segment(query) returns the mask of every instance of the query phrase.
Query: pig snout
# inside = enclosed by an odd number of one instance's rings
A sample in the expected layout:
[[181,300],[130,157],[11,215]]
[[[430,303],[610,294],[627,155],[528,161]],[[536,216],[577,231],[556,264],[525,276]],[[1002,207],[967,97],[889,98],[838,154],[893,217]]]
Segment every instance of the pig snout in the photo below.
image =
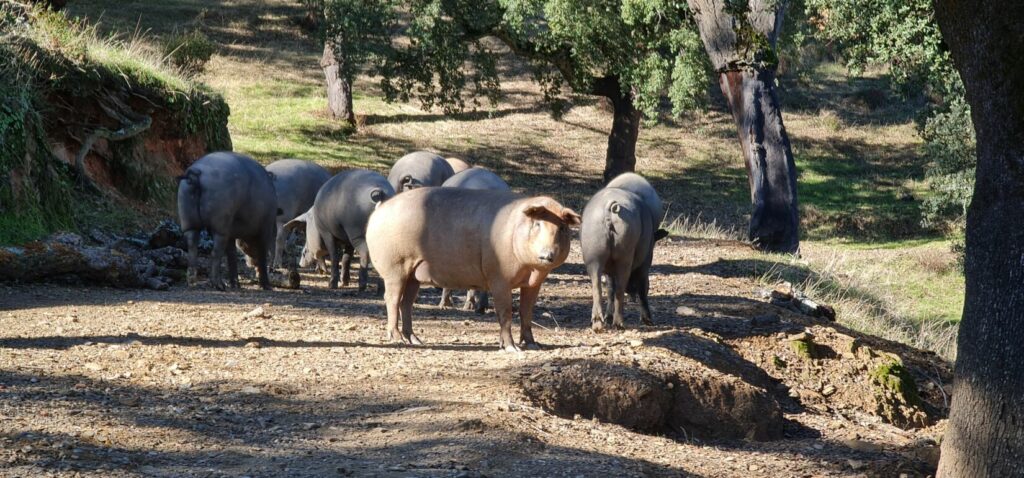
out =
[[310,267],[314,265],[316,261],[313,253],[309,249],[308,247],[303,247],[301,256],[299,262],[299,266],[305,268]]
[[555,251],[551,249],[542,250],[538,256],[538,258],[541,262],[548,263],[553,262],[556,255]]

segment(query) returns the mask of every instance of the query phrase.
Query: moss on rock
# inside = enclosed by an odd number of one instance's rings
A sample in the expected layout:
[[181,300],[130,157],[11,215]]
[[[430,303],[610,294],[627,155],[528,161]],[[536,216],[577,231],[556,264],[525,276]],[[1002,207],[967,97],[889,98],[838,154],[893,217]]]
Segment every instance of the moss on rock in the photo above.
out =
[[872,386],[872,391],[876,404],[876,413],[886,421],[902,428],[915,428],[927,426],[929,421],[913,377],[899,360],[889,360],[872,369],[870,373],[870,382]]

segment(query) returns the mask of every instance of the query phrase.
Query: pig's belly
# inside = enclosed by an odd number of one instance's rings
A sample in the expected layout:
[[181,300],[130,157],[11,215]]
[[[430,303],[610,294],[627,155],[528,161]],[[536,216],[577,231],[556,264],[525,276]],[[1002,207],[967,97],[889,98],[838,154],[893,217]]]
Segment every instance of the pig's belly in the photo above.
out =
[[436,266],[424,260],[418,264],[415,270],[415,278],[422,284],[426,284],[440,287],[453,288],[472,288],[480,290],[487,290],[486,282],[479,270],[475,270],[470,267],[454,267],[450,265],[444,266]]

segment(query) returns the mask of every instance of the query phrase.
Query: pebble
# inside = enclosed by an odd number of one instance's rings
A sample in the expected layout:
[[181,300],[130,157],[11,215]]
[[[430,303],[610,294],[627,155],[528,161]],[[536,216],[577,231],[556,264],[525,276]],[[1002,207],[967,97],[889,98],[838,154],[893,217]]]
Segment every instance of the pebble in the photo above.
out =
[[686,306],[679,306],[676,310],[676,314],[682,316],[696,316],[697,314],[696,310],[690,307]]

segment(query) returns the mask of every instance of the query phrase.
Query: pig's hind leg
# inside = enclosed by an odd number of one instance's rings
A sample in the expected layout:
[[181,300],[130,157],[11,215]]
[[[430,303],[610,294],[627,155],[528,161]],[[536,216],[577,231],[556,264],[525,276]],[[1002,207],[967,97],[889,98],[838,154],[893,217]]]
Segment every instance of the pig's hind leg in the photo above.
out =
[[227,261],[228,277],[228,287],[235,289],[241,288],[238,281],[238,250],[234,240],[229,240],[228,244],[225,251]]
[[420,282],[411,274],[405,283],[401,293],[400,312],[402,323],[402,332],[403,339],[406,343],[414,345],[422,345],[422,343],[413,332],[412,325],[412,313],[413,305],[418,294]]
[[324,241],[328,246],[331,268],[329,286],[330,289],[337,289],[338,285],[340,272],[339,271],[339,250],[338,252],[339,244],[333,237]]
[[225,286],[221,277],[221,262],[229,243],[233,246],[233,242],[227,237],[223,235],[214,233],[213,237],[214,241],[213,249],[211,254],[209,280],[211,286],[218,290],[224,290]]
[[448,288],[443,288],[440,301],[438,305],[441,309],[448,309],[453,308],[454,305],[452,299],[452,290]]
[[[358,273],[358,290],[361,292],[365,291],[367,286],[370,262],[369,252],[365,242],[364,242],[358,247],[360,269]],[[349,258],[347,262],[351,262],[351,253],[352,247],[347,247],[345,257]],[[346,264],[346,273],[349,268],[348,264]]]
[[186,282],[188,286],[193,286],[197,283],[198,253],[198,244],[200,232],[199,230],[190,230],[183,233],[186,240],[188,251],[188,265],[186,275]]
[[[341,259],[341,265],[342,269],[341,276],[341,282],[342,286],[346,287],[350,284],[351,274],[351,266],[354,249],[351,245],[344,245],[344,252]],[[359,291],[365,290],[365,284],[361,282]],[[361,258],[362,259],[363,252],[360,252]],[[362,273],[360,271],[360,277],[362,277]]]
[[603,300],[603,294],[601,281],[602,271],[598,264],[588,265],[588,275],[591,281],[592,289],[592,330],[595,332],[603,332],[605,324],[605,316],[602,312],[601,308]]
[[617,329],[624,329],[624,308],[625,294],[630,273],[629,266],[625,261],[620,261],[615,264],[613,270],[609,271],[611,290],[609,296],[613,327]]

